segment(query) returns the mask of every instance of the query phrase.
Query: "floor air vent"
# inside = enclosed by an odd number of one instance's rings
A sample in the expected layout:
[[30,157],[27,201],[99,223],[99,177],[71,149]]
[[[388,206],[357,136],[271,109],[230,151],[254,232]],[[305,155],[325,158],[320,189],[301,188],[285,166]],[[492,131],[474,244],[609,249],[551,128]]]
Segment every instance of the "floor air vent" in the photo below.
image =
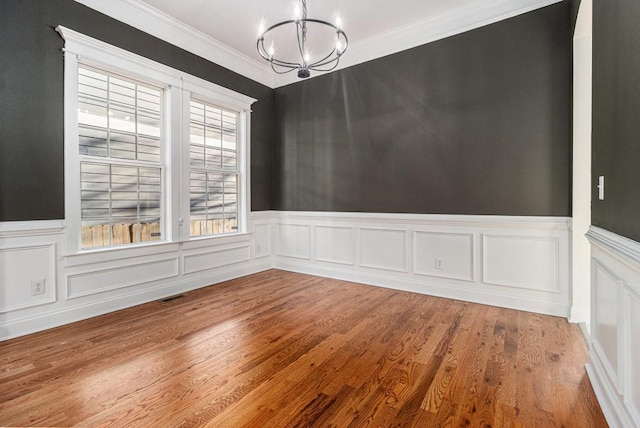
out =
[[184,294],[179,294],[181,295],[176,295],[161,299],[158,301],[164,303],[170,302],[174,300],[186,297]]

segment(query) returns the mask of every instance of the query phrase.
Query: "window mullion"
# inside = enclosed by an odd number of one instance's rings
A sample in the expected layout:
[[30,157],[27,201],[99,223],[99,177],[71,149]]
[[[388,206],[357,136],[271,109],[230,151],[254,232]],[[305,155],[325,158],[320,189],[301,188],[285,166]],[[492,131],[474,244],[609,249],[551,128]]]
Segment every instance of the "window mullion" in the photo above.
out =
[[141,232],[142,224],[140,216],[140,168],[136,168],[136,186],[137,194],[136,215],[137,231],[136,235],[137,241],[135,242],[141,242],[141,237],[142,239]]
[[112,234],[113,226],[113,217],[112,213],[113,205],[113,182],[112,165],[109,165],[109,188],[108,192],[109,198],[108,216],[109,226],[109,245],[113,245],[112,239],[113,233]]
[[106,82],[106,86],[107,96],[106,101],[107,113],[106,115],[107,125],[106,129],[107,133],[107,157],[111,157],[111,98],[110,83],[111,77],[107,75]]

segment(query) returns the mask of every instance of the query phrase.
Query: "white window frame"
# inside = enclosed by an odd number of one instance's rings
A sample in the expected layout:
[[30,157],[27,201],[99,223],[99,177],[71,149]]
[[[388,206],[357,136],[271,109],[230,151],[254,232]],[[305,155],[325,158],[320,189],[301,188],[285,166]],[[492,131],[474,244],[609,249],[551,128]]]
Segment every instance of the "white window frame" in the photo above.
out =
[[[190,210],[190,203],[189,174],[191,170],[189,146],[190,136],[190,103],[193,98],[238,113],[238,123],[237,127],[238,133],[237,147],[238,177],[238,231],[249,231],[250,198],[241,195],[247,195],[250,190],[249,145],[250,139],[250,111],[238,108],[231,100],[221,98],[218,93],[203,85],[203,81],[199,81],[192,78],[184,78],[183,83],[183,103],[182,107],[183,117],[183,136],[182,153],[184,176],[182,191],[183,198],[182,205],[182,211],[188,214]],[[182,227],[182,241],[205,239],[217,236],[227,236],[230,234],[197,236],[191,237],[189,227]]]
[[[251,106],[256,100],[252,98],[84,35],[59,25],[56,29],[65,41],[64,54],[64,94],[65,198],[66,254],[120,250],[143,246],[153,246],[199,239],[216,239],[218,235],[191,238],[189,232],[189,143],[189,109],[184,107],[185,100],[190,99],[192,94],[196,97],[235,111],[239,113],[238,168],[240,173],[238,187],[238,235],[250,231],[250,171],[249,164],[250,120]],[[84,64],[152,84],[164,90],[163,102],[162,155],[163,180],[162,214],[163,240],[114,246],[82,249],[81,241],[80,163],[78,125],[78,64]],[[219,235],[227,238],[230,234]]]

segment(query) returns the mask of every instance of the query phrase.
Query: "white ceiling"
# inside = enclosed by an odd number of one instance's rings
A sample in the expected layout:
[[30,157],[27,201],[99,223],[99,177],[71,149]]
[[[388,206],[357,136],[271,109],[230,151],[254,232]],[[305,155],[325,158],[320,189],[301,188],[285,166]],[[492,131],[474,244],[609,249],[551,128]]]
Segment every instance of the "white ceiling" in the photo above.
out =
[[[75,0],[167,41],[272,87],[280,86],[297,80],[294,73],[276,77],[256,52],[256,43],[260,22],[267,26],[293,17],[294,0],[143,0]],[[341,62],[341,68],[383,56],[523,13],[560,1],[554,0],[307,0],[308,17],[334,22],[338,15],[342,21],[342,27],[349,38],[349,48]]]
[[[145,3],[177,19],[203,33],[258,61],[260,57],[256,51],[256,40],[260,23],[264,23],[266,27],[281,21],[293,18],[295,1],[291,0],[258,0],[240,1],[218,0],[144,0]],[[307,0],[308,17],[334,22],[337,16],[341,17],[343,29],[353,43],[367,39],[376,35],[419,22],[478,1],[479,0],[403,0],[394,3],[388,0]]]

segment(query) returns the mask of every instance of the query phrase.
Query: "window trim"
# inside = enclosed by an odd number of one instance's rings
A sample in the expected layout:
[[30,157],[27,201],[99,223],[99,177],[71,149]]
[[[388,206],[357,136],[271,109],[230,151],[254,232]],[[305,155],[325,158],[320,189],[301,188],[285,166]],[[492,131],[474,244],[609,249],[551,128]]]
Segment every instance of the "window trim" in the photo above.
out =
[[[181,193],[183,197],[181,203],[183,213],[190,213],[189,180],[189,174],[191,170],[189,149],[190,133],[189,125],[190,121],[190,103],[192,98],[224,108],[238,113],[237,169],[238,173],[238,191],[239,197],[237,202],[238,206],[238,233],[247,232],[250,228],[249,222],[251,209],[250,198],[250,111],[241,109],[229,100],[218,97],[217,93],[206,87],[202,83],[190,78],[185,78],[183,82],[182,109],[182,120],[183,126],[182,141],[185,143],[181,145],[182,151],[181,155],[184,180],[182,184]],[[183,227],[180,239],[184,241],[209,239],[222,236],[229,236],[229,234],[198,236],[191,237],[189,227]]]
[[[184,142],[184,131],[188,132],[188,118],[189,110],[184,108],[184,100],[193,93],[196,97],[238,112],[240,121],[239,156],[239,168],[240,175],[238,209],[238,234],[248,233],[250,226],[250,123],[251,105],[258,100],[239,93],[74,31],[59,25],[56,30],[64,40],[64,130],[66,255],[125,249],[231,236],[232,234],[217,235],[190,238],[188,224],[189,212],[188,171],[185,167],[184,149],[189,147]],[[80,63],[95,67],[150,83],[164,89],[163,108],[164,113],[162,162],[163,176],[162,221],[164,240],[125,245],[83,249],[81,245],[80,176],[80,164],[78,128],[78,67]]]

